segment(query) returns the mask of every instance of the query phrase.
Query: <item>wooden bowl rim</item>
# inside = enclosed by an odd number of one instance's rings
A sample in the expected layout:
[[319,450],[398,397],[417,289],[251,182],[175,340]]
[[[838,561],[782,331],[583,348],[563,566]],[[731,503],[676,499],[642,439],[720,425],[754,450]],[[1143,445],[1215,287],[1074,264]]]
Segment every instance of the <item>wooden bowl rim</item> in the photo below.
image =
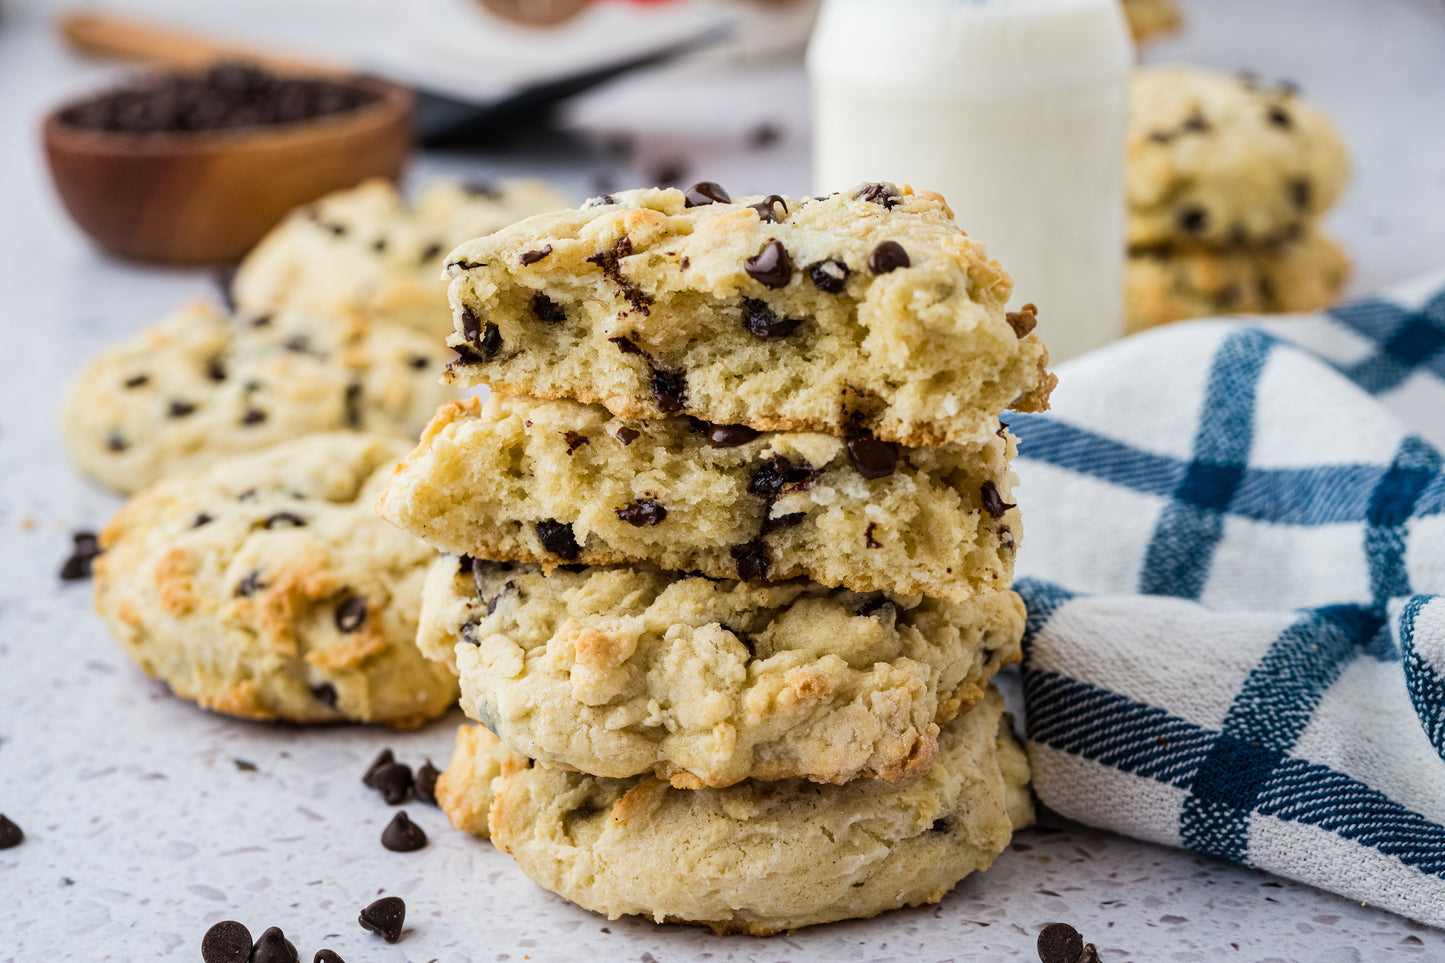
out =
[[[415,99],[409,90],[390,81],[367,75],[350,75],[342,81],[378,93],[378,100],[349,111],[275,125],[233,128],[213,131],[145,133],[78,127],[60,120],[63,113],[97,97],[95,93],[67,101],[48,112],[43,121],[43,135],[48,147],[68,152],[120,156],[201,156],[227,152],[254,151],[315,145],[347,134],[369,132],[409,120]],[[315,74],[292,73],[281,76],[337,78],[319,71]]]

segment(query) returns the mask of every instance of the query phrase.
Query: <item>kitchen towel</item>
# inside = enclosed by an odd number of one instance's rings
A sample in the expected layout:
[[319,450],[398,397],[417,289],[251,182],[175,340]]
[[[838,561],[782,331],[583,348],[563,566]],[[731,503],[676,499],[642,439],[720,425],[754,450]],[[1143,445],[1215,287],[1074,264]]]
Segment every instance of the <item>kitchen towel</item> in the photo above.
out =
[[1027,527],[1017,586],[1029,609],[1023,671],[1028,746],[1038,795],[1047,807],[1083,823],[1253,866],[1445,928],[1445,391],[1445,272],[1390,293],[1313,316],[1186,322],[1136,336],[1062,366],[1052,412],[1007,417],[1020,441],[1018,493]]

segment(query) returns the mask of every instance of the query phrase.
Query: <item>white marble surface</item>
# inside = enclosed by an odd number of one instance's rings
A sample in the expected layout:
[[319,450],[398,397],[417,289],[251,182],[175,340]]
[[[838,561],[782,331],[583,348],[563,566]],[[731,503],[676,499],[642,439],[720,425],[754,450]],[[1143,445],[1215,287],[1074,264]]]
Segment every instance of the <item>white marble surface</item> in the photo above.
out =
[[[239,918],[255,933],[280,924],[308,961],[322,945],[356,961],[476,961],[542,959],[717,960],[1034,959],[1033,938],[1041,924],[1060,919],[1076,924],[1107,961],[1445,959],[1445,934],[1318,891],[1211,860],[1065,824],[1025,832],[987,875],[969,879],[939,906],[761,940],[630,920],[608,922],[535,888],[489,845],[449,830],[438,811],[413,803],[405,808],[432,838],[428,848],[409,855],[385,852],[377,838],[393,812],[358,779],[379,746],[392,745],[406,762],[447,759],[455,717],[403,736],[379,729],[304,729],[240,723],[200,712],[143,677],[115,648],[89,606],[88,587],[56,580],[72,530],[101,526],[119,502],[72,475],[53,427],[62,385],[83,359],[185,299],[211,291],[205,273],[137,268],[99,256],[63,217],[46,181],[35,131],[45,105],[96,80],[100,69],[65,57],[21,8],[0,24],[0,320],[5,337],[0,370],[0,809],[26,830],[25,844],[0,853],[0,961],[199,959],[199,937],[217,919]],[[1331,222],[1353,250],[1363,287],[1392,281],[1445,260],[1445,136],[1439,93],[1445,86],[1445,24],[1430,0],[1275,0],[1257,30],[1238,29],[1250,6],[1242,0],[1213,0],[1195,13],[1196,32],[1158,53],[1297,78],[1341,121],[1360,163],[1355,187]],[[637,79],[576,106],[579,123],[637,134],[638,159],[615,169],[569,149],[542,155],[517,151],[479,163],[429,158],[425,169],[537,170],[586,195],[599,170],[623,186],[674,160],[737,191],[807,190],[805,95],[796,69],[762,70],[725,88],[698,76]],[[403,941],[391,947],[356,926],[356,912],[379,894],[401,895],[410,909]],[[785,124],[783,140],[761,151],[745,147],[743,132],[765,118]],[[1391,24],[1387,41],[1361,30]]]

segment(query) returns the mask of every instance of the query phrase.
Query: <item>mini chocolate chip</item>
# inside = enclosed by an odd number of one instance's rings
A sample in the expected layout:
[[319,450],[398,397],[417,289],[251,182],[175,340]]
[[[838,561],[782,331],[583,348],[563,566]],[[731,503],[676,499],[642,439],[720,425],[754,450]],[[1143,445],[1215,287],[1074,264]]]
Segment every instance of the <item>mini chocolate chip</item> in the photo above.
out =
[[791,334],[801,322],[797,319],[780,318],[761,300],[746,297],[742,303],[742,319],[744,327],[757,338],[763,340],[775,337],[785,337]]
[[706,428],[706,435],[711,447],[722,449],[737,447],[758,438],[759,432],[746,426],[738,425],[721,425],[709,424]]
[[263,525],[268,530],[280,527],[305,527],[307,523],[305,519],[291,512],[283,511],[272,514],[264,520]]
[[223,361],[218,358],[213,358],[207,362],[205,373],[208,379],[215,382],[220,382],[225,381],[228,375],[227,369]]
[[435,793],[435,784],[440,773],[428,757],[416,771],[413,790],[417,800],[426,804],[437,806],[438,802]]
[[1208,222],[1208,216],[1204,209],[1192,205],[1181,209],[1178,213],[1178,222],[1181,229],[1191,234],[1201,233],[1206,229]]
[[1305,210],[1309,207],[1312,194],[1311,183],[1308,179],[1302,178],[1292,182],[1290,186],[1290,197],[1296,208],[1300,210]]
[[375,789],[375,776],[381,769],[395,761],[393,751],[389,748],[384,748],[368,767],[362,778],[362,783]]
[[263,314],[253,318],[250,323],[253,328],[261,328],[268,327],[272,324],[273,316],[268,314]]
[[202,512],[197,514],[194,519],[191,528],[198,528],[212,521],[213,517],[206,513]]
[[616,509],[615,513],[619,519],[630,524],[635,527],[655,526],[664,521],[667,515],[667,511],[665,507],[650,499],[638,499],[632,504],[622,508]]
[[727,191],[718,184],[710,181],[702,181],[691,186],[685,192],[685,206],[689,208],[699,206],[704,206],[716,203],[731,203],[731,198]]
[[133,389],[144,385],[148,383],[150,379],[148,375],[144,374],[138,374],[126,379],[123,384],[126,389]]
[[679,411],[685,406],[687,391],[686,377],[682,371],[665,368],[652,364],[652,389],[660,410],[669,413]]
[[475,559],[467,555],[461,555],[457,557],[457,563],[458,575],[465,575],[473,573],[475,566]]
[[389,805],[398,805],[403,803],[410,792],[413,784],[413,776],[411,768],[405,764],[393,761],[384,764],[371,775],[373,788],[377,790]]
[[368,604],[366,598],[362,596],[351,596],[341,603],[337,608],[334,615],[335,626],[340,633],[347,634],[357,631],[365,621],[368,613]]
[[571,525],[552,520],[545,520],[535,524],[535,530],[543,548],[547,551],[569,561],[575,560],[580,553],[580,547],[576,541]]
[[1083,950],[1083,939],[1075,928],[1065,923],[1050,923],[1042,929],[1037,940],[1037,951],[1042,963],[1076,963]]
[[807,464],[795,465],[789,460],[780,456],[774,456],[754,471],[749,483],[748,493],[770,499],[774,499],[786,490],[802,490],[807,488],[818,475],[818,471]]
[[388,246],[388,241],[385,237],[381,237],[372,242],[372,249],[377,253],[384,253]]
[[1015,550],[1016,546],[1015,539],[1009,527],[1005,525],[998,528],[998,537],[1001,550],[1011,552]]
[[771,223],[776,223],[780,221],[776,208],[778,204],[782,206],[784,217],[788,214],[787,202],[779,195],[773,194],[767,196],[764,200],[748,206],[759,213],[760,222]]
[[249,597],[258,591],[267,587],[267,583],[261,581],[261,573],[259,569],[250,571],[238,584],[234,594],[238,597]]
[[1204,132],[1209,130],[1210,126],[1207,120],[1202,113],[1196,112],[1187,117],[1181,125],[1181,131],[1186,132]]
[[537,319],[547,323],[558,323],[566,320],[565,310],[544,293],[538,292],[531,301],[531,309],[533,314]]
[[731,554],[736,563],[738,578],[745,581],[765,580],[771,565],[771,557],[767,545],[758,540],[731,548]]
[[344,418],[347,426],[353,429],[361,428],[362,416],[361,400],[364,386],[359,382],[351,382],[344,388],[343,401]]
[[1173,136],[1171,133],[1162,131],[1155,131],[1150,133],[1149,140],[1156,143],[1165,144],[1169,143]]
[[679,270],[684,271],[688,270],[690,266],[690,258],[684,254],[679,263]]
[[399,939],[403,928],[406,910],[404,901],[398,897],[384,897],[370,904],[360,912],[358,920],[362,928],[381,935],[386,942],[393,943]]
[[549,255],[553,250],[551,244],[546,244],[542,248],[523,252],[519,257],[520,264],[524,266],[528,266],[538,262]]
[[628,446],[634,441],[641,436],[641,432],[626,426],[620,426],[615,434],[616,439],[624,446]]
[[412,852],[427,846],[427,837],[423,830],[411,821],[405,811],[399,811],[383,831],[381,838],[382,845],[387,849],[394,852]]
[[62,580],[69,581],[86,579],[92,575],[93,560],[102,553],[97,537],[93,532],[79,531],[72,534],[72,553],[63,563],[59,576]]
[[339,237],[343,236],[347,233],[347,229],[346,225],[338,223],[329,223],[318,220],[317,223],[323,228],[330,231],[334,235]]
[[242,759],[237,757],[232,760],[234,765],[239,772],[257,772],[258,768],[255,763],[248,760]]
[[901,195],[893,185],[884,183],[873,183],[864,186],[855,194],[853,198],[880,204],[890,210],[900,202]]
[[184,417],[194,412],[196,406],[190,402],[182,400],[173,400],[170,404],[168,413],[170,417]]
[[338,704],[338,692],[331,683],[323,683],[310,687],[310,692],[315,699],[332,709],[336,709]]
[[426,369],[430,364],[430,359],[423,355],[414,355],[409,358],[408,363],[413,369],[420,370]]
[[248,963],[252,954],[252,938],[248,929],[240,922],[229,920],[216,923],[204,934],[201,946],[202,963]]
[[1020,339],[1024,338],[1035,329],[1037,322],[1037,307],[1032,303],[1025,303],[1019,312],[1006,312],[1006,320],[1016,335]]
[[463,335],[480,354],[484,360],[490,360],[498,352],[502,343],[499,329],[494,323],[486,322],[484,326],[480,318],[469,308],[464,308],[462,314]]
[[778,289],[786,286],[792,278],[792,263],[782,243],[776,239],[770,239],[758,254],[745,260],[744,269],[748,275],[770,289]]
[[248,426],[263,423],[267,418],[267,413],[259,409],[252,408],[245,411],[241,419],[241,424]]
[[907,268],[912,264],[906,251],[897,241],[886,240],[879,243],[870,254],[868,260],[868,266],[873,273],[879,275],[889,273],[899,268]]
[[422,252],[419,259],[422,265],[434,259],[443,252],[443,245],[438,242],[432,242],[425,247]]
[[497,592],[487,599],[486,606],[486,614],[489,616],[493,615],[502,597],[508,593],[516,590],[516,585],[514,581],[508,580]]
[[1269,122],[1273,125],[1282,128],[1287,129],[1291,127],[1293,122],[1290,113],[1281,107],[1277,105],[1270,107],[1267,114]]
[[857,472],[866,479],[874,479],[886,477],[894,473],[898,462],[899,454],[897,444],[879,440],[869,435],[859,435],[847,439],[846,446],[850,460]]
[[640,348],[629,337],[615,337],[608,340],[616,345],[621,353],[625,355],[637,355],[646,356],[645,352]]
[[653,299],[621,271],[621,260],[634,252],[630,236],[625,235],[618,240],[610,251],[599,252],[587,258],[587,262],[597,265],[605,276],[619,288],[619,293],[631,303],[633,310],[647,315]]
[[20,827],[3,814],[0,814],[0,850],[9,849],[19,845],[24,839],[24,834]]
[[282,930],[278,927],[273,926],[264,931],[253,947],[250,959],[251,963],[299,963],[299,957],[294,945],[286,939]]
[[113,429],[107,437],[106,442],[107,449],[113,452],[118,452],[123,451],[128,447],[128,443],[119,431]]
[[579,447],[590,443],[590,439],[586,436],[574,431],[569,430],[564,433],[564,437],[567,447],[567,453],[570,455]]
[[842,261],[835,259],[828,259],[810,264],[806,270],[814,286],[825,293],[836,294],[844,290],[847,278],[851,272]]
[[308,336],[303,334],[299,334],[287,339],[283,343],[283,347],[287,350],[296,353],[306,353],[310,348],[310,340]]
[[760,534],[766,535],[772,532],[793,527],[803,522],[807,517],[807,512],[796,512],[775,516],[765,517]]
[[949,833],[951,826],[949,821],[946,817],[937,819],[932,823],[928,831],[931,834],[943,835]]
[[1005,503],[994,482],[990,480],[984,482],[981,487],[981,499],[984,509],[995,519],[1001,518],[1007,510],[1014,508],[1017,504]]
[[337,953],[329,949],[323,948],[316,953],[312,963],[346,963]]
[[865,544],[868,549],[876,549],[882,547],[882,543],[877,541],[874,537],[874,533],[878,527],[878,523],[869,521],[865,531]]

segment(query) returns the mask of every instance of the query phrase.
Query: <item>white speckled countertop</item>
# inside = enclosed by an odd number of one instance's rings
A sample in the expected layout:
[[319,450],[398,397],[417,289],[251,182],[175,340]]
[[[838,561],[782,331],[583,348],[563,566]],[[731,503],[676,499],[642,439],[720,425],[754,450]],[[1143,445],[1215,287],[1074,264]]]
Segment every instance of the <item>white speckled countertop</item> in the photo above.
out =
[[[540,959],[714,960],[1035,959],[1034,936],[1046,921],[1068,920],[1099,946],[1104,963],[1217,960],[1365,962],[1392,957],[1445,960],[1445,933],[1299,885],[1200,857],[1057,822],[1023,833],[987,874],[969,878],[939,906],[761,940],[631,920],[607,922],[534,887],[492,846],[450,830],[438,810],[412,802],[405,807],[432,839],[419,853],[390,854],[377,841],[393,810],[358,782],[363,769],[383,744],[414,765],[427,755],[444,765],[459,714],[410,734],[371,729],[305,729],[241,723],[198,711],[143,676],[117,650],[90,609],[88,584],[57,581],[72,530],[99,528],[119,503],[70,472],[53,424],[64,381],[96,350],[212,286],[204,272],[141,269],[99,256],[63,217],[44,174],[35,128],[45,105],[98,79],[99,68],[69,59],[44,32],[30,4],[0,20],[0,324],[5,336],[0,381],[0,809],[25,829],[26,842],[0,854],[0,962],[199,960],[200,937],[215,920],[238,918],[254,933],[279,924],[308,961],[324,945],[350,961],[478,961]],[[1276,0],[1268,5],[1214,0],[1193,7],[1194,31],[1150,54],[1293,77],[1341,123],[1359,161],[1355,185],[1330,222],[1357,260],[1357,288],[1369,289],[1436,265],[1445,253],[1445,126],[1438,123],[1445,80],[1445,15],[1433,0]],[[704,77],[638,78],[576,106],[579,123],[641,134],[634,166],[611,171],[620,187],[675,159],[738,192],[808,190],[805,92],[796,67],[762,68],[722,92]],[[538,171],[584,196],[607,163],[566,149],[515,152],[486,161],[487,172]],[[393,947],[357,927],[357,911],[380,894],[402,895],[409,907],[407,932]],[[766,149],[745,148],[743,132],[760,120],[782,121],[785,136]],[[430,158],[426,170],[463,169],[463,161]]]

